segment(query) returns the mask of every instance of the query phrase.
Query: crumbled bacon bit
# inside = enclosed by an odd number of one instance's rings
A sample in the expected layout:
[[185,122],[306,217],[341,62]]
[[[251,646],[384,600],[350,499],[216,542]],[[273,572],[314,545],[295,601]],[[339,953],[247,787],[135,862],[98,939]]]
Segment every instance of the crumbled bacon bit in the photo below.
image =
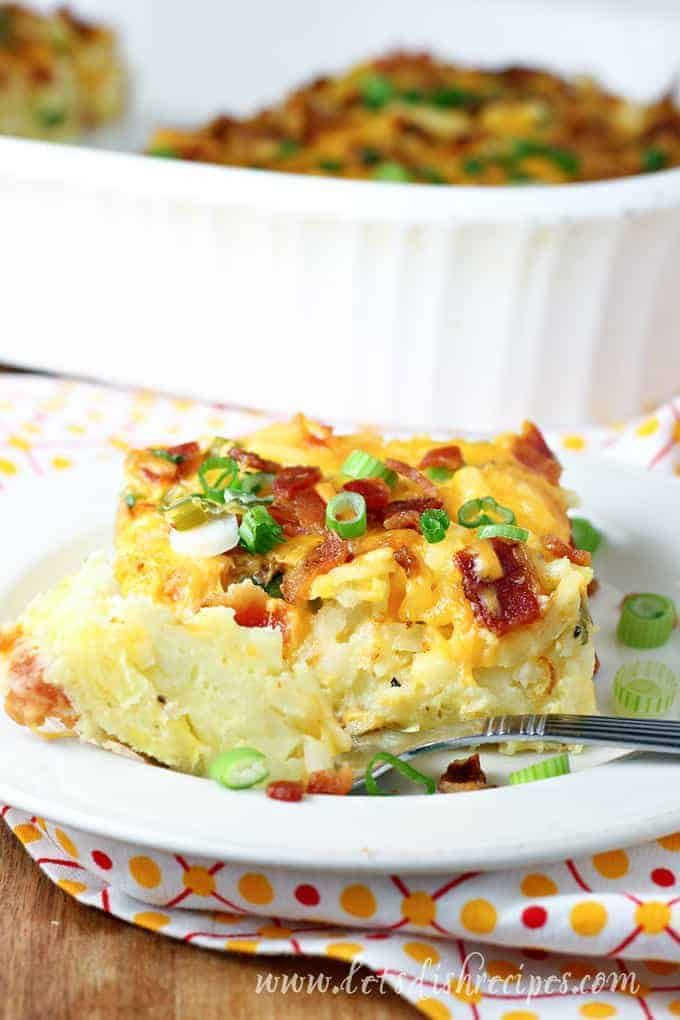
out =
[[42,726],[47,719],[55,719],[61,722],[68,728],[72,728],[77,722],[77,718],[69,699],[63,691],[45,680],[44,670],[35,651],[19,647],[9,663],[9,687],[5,701],[5,710],[10,717],[20,725],[31,726]]
[[310,587],[315,577],[327,573],[335,567],[347,562],[352,556],[350,546],[333,531],[326,531],[323,541],[308,553],[306,557],[286,575],[281,585],[281,589],[284,599],[291,603],[300,603],[308,600]]
[[321,481],[322,475],[320,469],[314,466],[297,465],[281,469],[273,483],[273,491],[275,495],[290,499],[298,492],[310,488]]
[[402,461],[396,459],[388,458],[385,462],[386,466],[391,470],[415,483],[427,496],[437,498],[437,488],[435,484],[420,471],[416,468]]
[[281,469],[279,464],[261,457],[255,452],[246,450],[236,445],[230,448],[228,452],[228,456],[252,470],[258,472],[271,473],[275,474]]
[[282,527],[286,536],[291,537],[298,535],[319,533],[324,530],[325,524],[326,503],[314,488],[309,488],[296,492],[289,498],[279,496],[274,504],[269,507],[270,514]]
[[304,791],[304,787],[301,782],[284,780],[270,782],[266,788],[266,794],[269,798],[286,802],[298,802],[303,799]]
[[307,794],[347,795],[351,790],[353,782],[353,770],[348,766],[343,766],[338,769],[327,769],[314,771],[309,776],[307,784]]
[[428,451],[421,460],[419,466],[423,470],[429,467],[442,467],[456,472],[464,464],[462,454],[459,446],[455,445],[434,448]]
[[455,793],[488,788],[487,778],[480,764],[479,754],[475,754],[465,759],[452,760],[438,781],[437,790],[441,793]]
[[386,506],[383,527],[389,530],[403,528],[419,530],[420,526],[420,516],[425,510],[442,508],[443,504],[439,497],[419,497],[417,498],[392,501]]
[[349,481],[343,486],[344,490],[360,494],[365,500],[368,517],[382,519],[382,515],[389,503],[390,489],[386,482],[380,478],[366,478]]
[[407,546],[403,545],[394,550],[394,559],[403,569],[408,577],[417,572],[419,564],[418,558]]
[[[129,456],[128,462],[130,470],[134,473],[153,483],[171,484],[181,478],[193,474],[198,468],[201,458],[200,446],[195,441],[173,446],[143,449],[132,451]],[[168,454],[168,459],[153,452],[153,449],[161,450]]]
[[525,421],[521,434],[515,437],[512,446],[512,453],[524,466],[542,475],[555,486],[559,483],[562,469],[559,462],[546,442],[542,433],[535,424]]
[[224,600],[223,604],[235,610],[234,620],[239,626],[251,628],[275,627],[285,632],[286,626],[286,607],[278,600],[270,600],[264,591],[249,581],[238,584],[231,585]]
[[497,580],[482,580],[478,575],[476,557],[468,548],[456,553],[454,558],[461,572],[465,596],[471,604],[474,614],[485,627],[499,635],[534,622],[540,618],[541,612],[538,597],[538,585],[526,553],[521,543],[508,542],[502,539],[490,539],[504,574]]
[[547,535],[542,538],[542,545],[545,551],[552,555],[555,559],[567,557],[573,564],[581,566],[590,566],[592,557],[590,553],[586,550],[577,549],[573,545],[566,543],[558,537],[553,535]]
[[594,659],[594,663],[593,676],[597,675],[600,669],[600,661],[599,656],[595,652]]

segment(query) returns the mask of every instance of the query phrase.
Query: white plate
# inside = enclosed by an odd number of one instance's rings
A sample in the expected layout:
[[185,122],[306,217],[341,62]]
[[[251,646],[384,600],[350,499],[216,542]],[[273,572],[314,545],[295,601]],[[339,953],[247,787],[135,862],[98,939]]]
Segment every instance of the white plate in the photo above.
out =
[[[181,853],[274,866],[373,871],[431,872],[464,868],[487,869],[556,858],[629,844],[680,829],[680,802],[680,762],[667,755],[627,756],[611,762],[611,753],[592,750],[573,756],[573,774],[549,781],[450,797],[311,797],[294,806],[272,802],[260,792],[229,793],[209,781],[148,766],[72,741],[45,742],[0,714],[0,798],[12,804],[90,832]],[[612,640],[619,591],[654,590],[679,598],[680,534],[677,529],[680,483],[598,459],[570,459],[565,483],[582,493],[584,511],[605,529],[608,541],[597,557],[597,575],[606,583],[592,605],[602,629],[597,642],[603,666],[597,680],[600,707],[607,712],[612,671],[628,654]],[[94,468],[85,472],[23,484],[2,498],[0,619],[13,618],[30,596],[76,566],[85,553],[109,541],[117,478],[115,470]],[[483,759],[493,781],[522,763],[492,752]],[[676,633],[667,647],[648,655],[677,668],[680,663],[680,637]],[[432,761],[433,773],[444,763]]]

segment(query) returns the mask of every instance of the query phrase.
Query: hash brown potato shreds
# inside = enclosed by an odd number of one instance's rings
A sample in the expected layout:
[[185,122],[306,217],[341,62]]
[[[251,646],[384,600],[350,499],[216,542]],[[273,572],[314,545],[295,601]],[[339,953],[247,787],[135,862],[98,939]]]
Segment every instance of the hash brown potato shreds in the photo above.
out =
[[125,77],[114,34],[108,28],[80,20],[64,7],[45,15],[16,4],[0,4],[0,134],[55,140],[65,140],[77,137],[86,130],[113,119],[121,112],[125,91]]
[[250,117],[222,116],[195,130],[157,129],[147,149],[151,154],[243,167],[361,179],[466,185],[547,184],[607,179],[649,172],[680,164],[680,113],[669,94],[648,106],[639,105],[606,91],[590,77],[567,78],[525,66],[486,71],[443,62],[426,53],[399,52],[357,66],[342,75],[320,78],[290,94],[285,100]]

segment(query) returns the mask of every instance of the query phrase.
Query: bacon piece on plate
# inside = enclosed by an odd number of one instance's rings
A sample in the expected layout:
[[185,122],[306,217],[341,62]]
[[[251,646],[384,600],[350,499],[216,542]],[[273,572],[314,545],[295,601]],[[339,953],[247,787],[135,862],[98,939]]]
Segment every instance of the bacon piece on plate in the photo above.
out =
[[312,772],[309,776],[307,784],[307,792],[311,794],[346,795],[351,791],[353,780],[353,772],[350,766],[344,766],[338,769],[325,769]]
[[578,549],[562,540],[558,537],[553,535],[545,535],[542,540],[543,549],[550,554],[553,558],[557,559],[567,557],[573,564],[581,566],[589,566],[592,560],[591,553],[586,550]]
[[395,549],[393,555],[395,560],[408,576],[417,572],[419,564],[418,558],[405,544]]
[[477,619],[488,629],[499,635],[503,634],[534,622],[540,618],[541,612],[538,596],[538,585],[526,553],[521,543],[509,542],[502,539],[490,539],[503,571],[502,576],[495,580],[480,579],[476,557],[469,549],[460,550],[454,557],[462,575],[464,593],[470,603]]
[[380,478],[365,478],[349,481],[343,486],[343,490],[354,492],[362,495],[365,501],[367,510],[367,517],[380,520],[389,502],[390,490],[386,482]]
[[194,473],[198,469],[201,458],[201,451],[197,442],[188,442],[169,447],[158,447],[132,451],[128,462],[133,472],[146,478],[148,481],[169,484]]
[[423,470],[429,467],[442,467],[455,471],[464,465],[461,449],[456,445],[450,445],[448,446],[434,448],[428,451],[421,460],[419,466]]
[[322,475],[320,469],[314,466],[297,465],[281,469],[273,483],[273,491],[275,495],[290,499],[298,492],[312,487],[321,481]]
[[291,603],[302,603],[308,599],[310,588],[315,577],[327,573],[335,567],[347,562],[351,557],[351,551],[348,543],[343,540],[333,531],[326,531],[323,541],[309,552],[300,563],[295,566],[285,577],[281,585],[281,590],[285,600]]
[[522,433],[513,439],[512,452],[520,463],[543,476],[555,486],[559,483],[562,469],[559,462],[546,442],[542,433],[536,425],[530,422],[524,422]]
[[446,770],[441,776],[436,786],[439,793],[456,793],[483,789],[488,787],[486,776],[480,764],[479,754],[475,754],[465,759],[451,760]]
[[324,530],[326,506],[325,502],[315,489],[309,488],[294,493],[290,498],[278,497],[273,505],[269,507],[270,514],[282,527],[287,537],[292,537],[297,535],[319,533]]
[[391,501],[386,508],[383,525],[386,529],[410,528],[419,531],[420,523],[420,516],[425,510],[442,508],[443,504],[442,499],[436,497],[421,497],[410,499]]
[[228,450],[228,456],[252,470],[258,472],[271,473],[275,474],[281,470],[281,466],[277,463],[261,457],[255,452],[246,450],[238,446],[234,445]]
[[385,462],[386,466],[391,470],[415,483],[427,496],[436,497],[438,491],[436,485],[420,471],[416,468],[402,461],[389,458]]
[[298,802],[303,799],[304,791],[304,787],[301,782],[285,780],[271,781],[266,788],[266,794],[269,798],[286,802]]

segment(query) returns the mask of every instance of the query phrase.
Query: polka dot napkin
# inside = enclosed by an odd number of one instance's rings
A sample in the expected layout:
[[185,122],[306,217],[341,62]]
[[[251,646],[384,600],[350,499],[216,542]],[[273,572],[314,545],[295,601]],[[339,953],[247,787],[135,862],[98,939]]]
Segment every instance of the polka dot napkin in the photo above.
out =
[[[193,859],[92,836],[5,805],[2,817],[47,875],[66,892],[82,902],[162,934],[223,951],[266,955],[287,954],[338,958],[352,963],[348,990],[361,991],[362,974],[353,973],[360,963],[371,969],[375,981],[388,983],[432,1020],[533,1020],[558,1018],[647,1018],[680,1016],[680,833],[664,835],[650,845],[612,851],[531,870],[515,869],[501,872],[369,877],[247,868],[216,860]],[[107,460],[114,464],[129,445],[208,433],[237,434],[263,423],[263,416],[224,407],[39,377],[0,375],[0,493],[28,474],[44,476]],[[597,451],[659,471],[680,473],[680,401],[625,427],[551,436],[556,449]],[[263,958],[261,991],[276,990]]]

